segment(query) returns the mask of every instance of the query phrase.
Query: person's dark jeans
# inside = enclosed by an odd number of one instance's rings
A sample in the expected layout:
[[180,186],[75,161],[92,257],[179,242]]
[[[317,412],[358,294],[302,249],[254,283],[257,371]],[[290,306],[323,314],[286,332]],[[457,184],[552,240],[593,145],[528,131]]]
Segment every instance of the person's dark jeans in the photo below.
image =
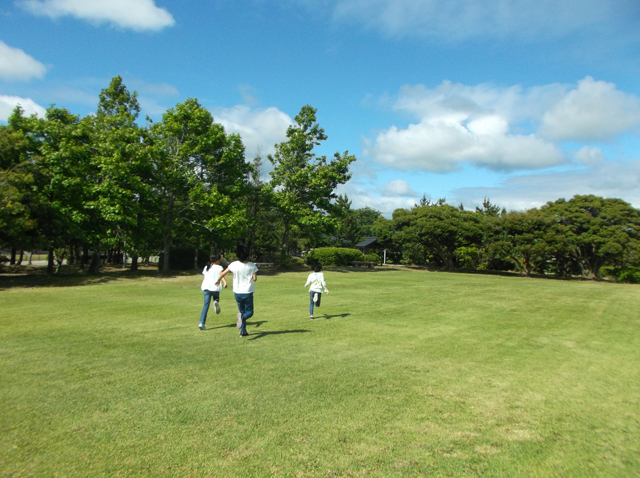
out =
[[246,320],[252,317],[254,313],[253,297],[253,293],[243,293],[245,294],[234,293],[235,298],[237,303],[239,312],[241,313],[242,321],[242,325],[240,331],[242,333],[246,333]]
[[219,301],[219,296],[220,292],[216,291],[204,290],[204,305],[201,313],[200,320],[200,325],[205,325],[207,315],[210,305],[212,297],[214,301]]
[[321,298],[322,294],[323,293],[319,292],[310,291],[310,316],[313,316],[314,312],[314,302],[313,300],[314,294],[318,294],[317,304],[316,302],[315,305],[316,307],[320,307],[321,303]]

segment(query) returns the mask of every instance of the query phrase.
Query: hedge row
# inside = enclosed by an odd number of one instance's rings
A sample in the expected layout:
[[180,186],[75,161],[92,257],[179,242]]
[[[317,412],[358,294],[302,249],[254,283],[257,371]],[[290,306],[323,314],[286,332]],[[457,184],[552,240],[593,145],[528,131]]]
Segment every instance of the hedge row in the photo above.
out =
[[356,249],[342,248],[328,247],[315,249],[308,253],[306,257],[306,263],[310,265],[318,263],[324,266],[350,266],[352,261],[364,261],[362,252]]

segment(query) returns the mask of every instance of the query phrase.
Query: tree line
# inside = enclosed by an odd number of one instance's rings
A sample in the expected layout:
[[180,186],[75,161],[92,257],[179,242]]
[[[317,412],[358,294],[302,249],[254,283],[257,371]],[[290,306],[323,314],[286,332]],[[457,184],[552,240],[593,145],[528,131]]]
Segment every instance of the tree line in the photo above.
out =
[[194,251],[194,266],[199,262],[198,254],[234,249],[239,241],[248,244],[254,256],[286,262],[290,251],[302,244],[309,248],[336,236],[341,221],[350,215],[347,198],[338,199],[334,189],[350,179],[349,166],[356,158],[347,152],[337,153],[330,159],[315,154],[313,149],[328,137],[316,121],[316,108],[304,105],[287,131],[287,140],[275,146],[275,153],[266,157],[273,165],[269,180],[262,179],[263,159],[260,154],[247,162],[243,143],[237,134],[229,134],[196,99],[189,99],[168,110],[158,123],[148,118],[144,127],[137,122],[140,110],[136,92],[130,92],[118,75],[100,94],[96,113],[82,118],[54,105],[47,109],[46,118],[26,117],[19,106],[14,110],[6,126],[0,126],[0,246],[15,250],[47,249],[49,253],[48,273],[54,272],[54,258],[87,267],[92,272],[98,272],[105,252],[110,258],[126,253],[132,258],[132,269],[138,269],[137,259],[161,254],[163,272],[170,270],[171,258],[180,247]]
[[138,258],[160,255],[162,271],[169,271],[176,256],[185,257],[195,267],[212,252],[232,252],[239,243],[248,245],[255,260],[286,265],[292,262],[292,253],[325,246],[352,247],[367,236],[376,236],[391,262],[422,265],[451,270],[516,270],[525,275],[538,274],[597,278],[609,274],[636,274],[640,282],[640,212],[621,199],[582,196],[550,202],[538,209],[508,212],[487,200],[475,212],[424,197],[411,209],[396,209],[389,220],[370,207],[353,209],[347,195],[336,195],[336,188],[350,179],[349,166],[357,159],[346,151],[329,158],[315,154],[314,149],[328,138],[316,120],[316,109],[305,104],[286,133],[286,138],[267,159],[272,166],[267,180],[261,153],[248,160],[240,136],[228,133],[195,98],[169,108],[158,123],[147,117],[145,126],[138,124],[140,109],[136,93],[128,90],[119,75],[100,93],[96,113],[82,118],[54,105],[47,109],[46,118],[26,117],[18,106],[0,131],[0,247],[27,251],[44,248],[49,251],[48,273],[65,260],[97,273],[103,260],[119,261],[123,253],[132,258],[131,268],[136,270]]
[[621,199],[607,199],[592,195],[577,195],[569,200],[562,199],[522,212],[505,210],[485,199],[482,207],[472,211],[446,204],[444,200],[430,201],[423,196],[422,200],[411,209],[396,209],[391,219],[379,218],[373,228],[379,242],[392,251],[393,260],[448,269],[519,271],[523,275],[539,274],[561,276],[581,276],[587,278],[610,276],[629,282],[640,282],[640,211]]

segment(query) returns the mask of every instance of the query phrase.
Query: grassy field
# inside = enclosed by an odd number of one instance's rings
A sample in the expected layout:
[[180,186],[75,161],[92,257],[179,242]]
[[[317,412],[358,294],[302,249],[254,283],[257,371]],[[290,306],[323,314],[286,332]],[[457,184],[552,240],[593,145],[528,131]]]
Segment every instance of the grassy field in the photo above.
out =
[[249,337],[239,338],[235,323],[236,308],[230,288],[221,294],[222,314],[210,314],[205,332],[197,328],[202,299],[199,274],[162,278],[151,274],[110,273],[94,278],[12,280],[0,277],[0,476],[259,476],[367,476],[521,476],[525,477],[640,476],[640,287],[605,283],[440,273],[413,270],[325,271],[329,288],[315,321],[308,320],[308,294],[303,287],[307,272],[262,274],[257,284],[255,317],[249,320]]

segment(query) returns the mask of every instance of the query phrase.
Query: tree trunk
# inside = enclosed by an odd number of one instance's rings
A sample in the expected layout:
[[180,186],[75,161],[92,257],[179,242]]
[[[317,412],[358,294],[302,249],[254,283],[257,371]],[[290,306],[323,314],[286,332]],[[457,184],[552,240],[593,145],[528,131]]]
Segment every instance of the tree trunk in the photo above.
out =
[[137,253],[134,253],[131,257],[132,261],[130,270],[133,271],[137,271],[138,269],[138,257]]
[[16,249],[17,248],[13,247],[11,249],[10,261],[10,265],[15,265],[16,261]]
[[18,265],[20,266],[23,260],[24,255],[24,251],[21,249],[20,250],[19,257],[17,262],[17,266]]
[[60,257],[56,258],[57,265],[56,270],[56,274],[58,274],[61,268],[62,264],[63,263],[66,250],[64,248],[63,251]]
[[48,275],[52,275],[54,271],[54,250],[51,246],[48,251],[48,256],[47,273]]
[[88,272],[92,274],[96,274],[99,273],[101,264],[100,249],[99,245],[97,245],[94,250]]
[[89,249],[87,243],[83,244],[83,254],[82,252],[80,268],[82,271],[86,265],[88,261]]
[[174,200],[173,196],[171,196],[167,210],[167,214],[165,222],[165,230],[163,236],[164,243],[163,254],[163,262],[162,271],[165,275],[169,273],[169,258],[171,242],[171,221],[173,213],[173,204]]
[[169,272],[169,258],[171,241],[171,237],[170,232],[165,232],[164,237],[163,257],[163,261],[162,270],[165,275]]
[[76,247],[73,245],[72,244],[69,248],[69,254],[68,261],[68,265],[75,265],[76,253]]
[[287,246],[289,238],[289,221],[285,220],[284,223],[284,230],[282,242],[282,249],[285,253],[287,250]]
[[198,260],[200,245],[200,237],[198,234],[197,241],[195,250],[194,261],[194,269],[197,270],[199,269],[198,264]]

